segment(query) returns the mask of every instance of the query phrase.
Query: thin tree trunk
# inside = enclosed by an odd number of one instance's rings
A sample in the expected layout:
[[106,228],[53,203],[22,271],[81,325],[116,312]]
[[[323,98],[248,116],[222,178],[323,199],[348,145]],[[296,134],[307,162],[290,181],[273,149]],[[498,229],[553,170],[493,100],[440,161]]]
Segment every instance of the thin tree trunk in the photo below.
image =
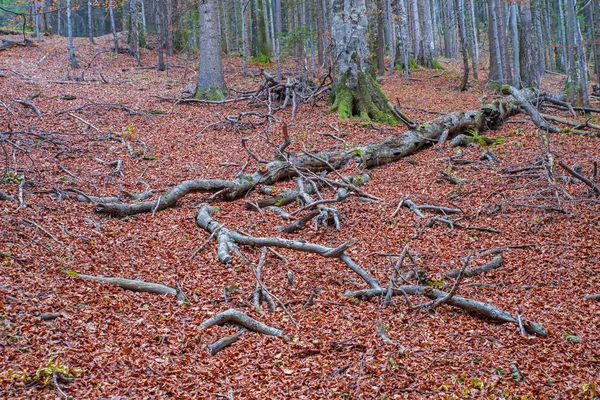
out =
[[109,12],[111,27],[113,38],[113,45],[115,54],[118,54],[118,39],[114,14],[115,0],[108,0],[109,4],[108,3]]
[[131,18],[130,41],[130,45],[129,49],[130,53],[136,60],[138,65],[140,65],[139,40],[139,16],[137,4],[137,0],[129,0],[129,6]]
[[88,31],[90,44],[95,45],[94,39],[93,20],[93,11],[92,0],[88,0],[88,9],[87,7],[88,15]]
[[79,68],[79,66],[74,52],[73,35],[72,11],[71,6],[71,0],[67,0],[67,22],[68,44],[68,52],[70,61],[70,65],[74,68]]
[[400,44],[402,52],[404,66],[406,82],[407,86],[409,83],[409,76],[410,72],[409,67],[409,59],[410,45],[409,41],[408,34],[407,14],[405,5],[404,0],[396,0],[397,7],[399,28],[398,33],[399,37],[398,40]]
[[539,60],[540,54],[536,47],[536,40],[534,23],[532,22],[533,16],[531,2],[530,0],[523,0],[521,3],[521,21],[520,44],[520,60],[522,83],[523,87],[539,88],[541,81],[541,72],[539,66]]
[[564,10],[565,5],[564,0],[558,0],[559,17],[560,31],[559,29],[560,37],[560,42],[561,48],[560,52],[562,61],[562,67],[564,72],[569,71],[570,66],[569,62],[570,62],[568,55],[568,44],[566,32],[566,20]]
[[479,50],[479,46],[478,42],[477,29],[475,14],[475,10],[473,0],[467,0],[467,29],[469,41],[469,46],[472,62],[473,76],[475,80],[478,80]]
[[432,27],[430,5],[429,1],[422,0],[424,1],[419,2],[421,10],[421,17],[423,21],[423,43],[422,64],[428,68],[432,68],[434,64],[434,54],[435,48],[433,31]]
[[157,67],[159,71],[163,71],[166,69],[164,53],[164,35],[163,30],[164,28],[163,23],[161,1],[163,0],[155,0],[155,20],[157,32],[157,47],[158,65]]
[[385,65],[384,59],[385,55],[385,51],[384,28],[384,13],[383,0],[377,0],[377,7],[376,9],[377,17],[377,74],[380,76],[384,75]]
[[249,1],[250,0],[240,0],[241,20],[242,49],[242,58],[243,76],[247,76],[248,70],[247,66],[248,54],[248,42],[246,22],[246,7]]
[[467,87],[469,74],[469,62],[468,58],[467,49],[464,18],[464,0],[454,0],[455,11],[458,28],[459,38],[462,50],[463,66],[463,78],[461,84],[459,88],[460,91],[465,91]]
[[395,52],[396,48],[395,43],[395,25],[393,19],[391,0],[386,0],[385,7],[386,32],[389,49],[390,65],[390,76],[393,76],[394,72],[395,58]]
[[510,22],[512,35],[513,57],[513,86],[518,89],[521,89],[520,72],[520,63],[519,56],[520,52],[519,43],[518,15],[518,5],[515,0],[512,0],[512,4],[510,6]]
[[282,24],[282,19],[281,0],[275,0],[275,25],[276,41],[275,45],[277,69],[277,79],[280,80],[282,75],[281,70],[281,46]]
[[503,72],[502,60],[500,46],[495,2],[500,0],[488,0],[489,23],[490,29],[490,75],[489,80],[500,84],[501,85],[505,82],[505,78]]
[[417,0],[410,0],[411,4],[413,19],[414,26],[413,45],[414,43],[413,52],[413,56],[416,60],[420,58],[421,40],[420,21],[419,14],[419,9],[418,5]]

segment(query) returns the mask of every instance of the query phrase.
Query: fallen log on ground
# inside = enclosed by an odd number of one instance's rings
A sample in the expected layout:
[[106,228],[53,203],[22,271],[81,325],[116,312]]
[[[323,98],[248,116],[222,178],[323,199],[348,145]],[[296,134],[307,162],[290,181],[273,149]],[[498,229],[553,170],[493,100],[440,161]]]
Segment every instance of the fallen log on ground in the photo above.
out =
[[279,238],[263,237],[253,237],[238,232],[234,232],[219,224],[212,216],[218,211],[218,207],[213,207],[205,204],[198,211],[196,215],[196,221],[197,225],[211,234],[216,230],[218,230],[215,236],[218,243],[217,257],[223,264],[228,265],[232,262],[231,252],[239,254],[238,245],[242,245],[258,247],[276,247],[317,254],[326,258],[336,258],[343,262],[373,288],[379,288],[380,286],[377,280],[355,262],[345,251],[357,242],[353,240],[348,241],[335,248],[328,247],[298,240],[288,240]]
[[177,300],[183,302],[187,301],[185,294],[178,288],[168,286],[161,284],[152,283],[138,280],[134,280],[90,275],[81,274],[74,272],[69,272],[69,275],[77,277],[82,279],[108,283],[116,285],[126,290],[137,292],[144,292],[156,294],[169,295],[176,296]]
[[[518,320],[509,313],[490,304],[475,300],[470,299],[455,295],[448,300],[446,304],[459,308],[482,317],[502,323],[510,323],[518,325]],[[447,297],[449,293],[426,286],[408,285],[401,286],[392,290],[392,295],[419,295],[428,297],[433,300],[443,299]],[[369,299],[375,297],[384,297],[389,289],[380,287],[379,289],[369,289],[345,293],[346,297]],[[524,329],[529,333],[544,337],[548,336],[547,332],[541,324],[531,321],[523,320]]]
[[[511,96],[506,99],[501,99],[485,106],[481,110],[461,111],[445,115],[411,129],[400,135],[390,137],[380,142],[347,150],[326,151],[315,154],[283,154],[280,150],[272,162],[264,164],[251,175],[242,175],[232,180],[195,179],[182,182],[162,195],[157,200],[129,204],[121,203],[99,204],[94,208],[97,212],[118,217],[163,210],[175,206],[180,198],[190,193],[199,192],[217,192],[226,200],[234,200],[245,195],[260,185],[271,185],[278,181],[298,176],[298,171],[319,172],[342,168],[353,160],[365,168],[372,168],[394,162],[417,152],[421,149],[436,142],[446,130],[451,135],[463,132],[468,129],[474,129],[480,132],[490,129],[496,129],[509,117],[520,112],[520,102]],[[527,100],[535,98],[537,94],[535,90],[525,89],[519,92]]]

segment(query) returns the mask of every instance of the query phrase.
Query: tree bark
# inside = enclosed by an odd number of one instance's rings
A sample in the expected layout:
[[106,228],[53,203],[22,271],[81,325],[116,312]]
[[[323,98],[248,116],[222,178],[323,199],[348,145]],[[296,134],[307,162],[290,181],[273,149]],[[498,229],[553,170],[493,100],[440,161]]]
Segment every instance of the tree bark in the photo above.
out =
[[466,40],[465,35],[464,8],[464,0],[455,0],[455,8],[456,18],[458,25],[458,29],[461,48],[463,60],[463,78],[459,90],[462,91],[466,90],[468,82],[469,72],[469,67],[468,54]]
[[523,87],[539,88],[541,81],[541,72],[539,66],[539,54],[535,39],[535,31],[532,18],[531,5],[530,0],[524,0],[521,5],[521,20],[520,43],[520,63],[522,79],[521,79]]
[[115,54],[118,54],[118,38],[116,28],[115,18],[114,16],[115,0],[108,0],[109,2],[108,4],[110,20],[111,25],[111,29],[113,37],[113,45]]
[[199,99],[220,100],[226,96],[221,55],[221,49],[219,40],[218,15],[217,0],[199,0],[199,10],[200,36],[199,50],[200,54],[199,67],[197,82],[197,87],[195,98]]
[[388,123],[394,123],[398,121],[390,104],[376,81],[371,74],[371,70],[368,60],[368,46],[366,36],[368,28],[368,22],[365,4],[364,0],[334,0],[332,14],[333,12],[332,34],[334,45],[334,82],[331,99],[333,105],[331,111],[337,112],[340,118],[358,117],[362,119]]
[[88,32],[90,44],[95,45],[94,39],[93,20],[93,11],[92,0],[88,0],[88,9],[87,7],[88,15]]
[[79,67],[74,50],[73,37],[73,28],[72,15],[71,0],[67,0],[67,21],[68,43],[68,51],[70,62],[71,67],[75,68],[79,68]]

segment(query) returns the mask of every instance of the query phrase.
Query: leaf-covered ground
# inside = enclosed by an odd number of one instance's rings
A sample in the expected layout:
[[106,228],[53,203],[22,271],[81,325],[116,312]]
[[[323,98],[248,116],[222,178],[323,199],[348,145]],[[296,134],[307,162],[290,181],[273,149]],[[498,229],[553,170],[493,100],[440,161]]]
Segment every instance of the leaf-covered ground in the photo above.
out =
[[[17,198],[23,177],[24,207],[18,201],[0,202],[0,390],[5,398],[54,398],[59,395],[49,380],[30,381],[50,361],[83,371],[61,389],[78,399],[213,398],[231,395],[234,399],[390,398],[593,398],[596,385],[600,385],[600,304],[583,298],[600,290],[599,249],[600,219],[598,200],[587,186],[560,178],[563,171],[556,171],[556,185],[551,187],[545,174],[510,176],[502,171],[530,165],[544,155],[537,129],[523,114],[488,135],[500,140],[492,148],[500,163],[478,161],[483,148],[428,148],[408,159],[373,170],[365,190],[385,201],[367,204],[353,199],[338,205],[343,218],[341,231],[313,227],[292,235],[281,235],[276,228],[283,221],[271,212],[248,211],[244,201],[218,203],[217,221],[257,236],[283,236],[333,246],[353,237],[359,241],[349,252],[358,263],[383,282],[388,282],[394,260],[373,253],[398,253],[408,243],[419,267],[434,281],[442,281],[441,272],[461,267],[463,256],[497,246],[536,245],[504,252],[506,266],[489,274],[464,280],[459,295],[485,301],[545,325],[549,338],[522,338],[516,326],[492,324],[445,305],[433,312],[408,310],[403,298],[382,310],[379,300],[355,301],[342,296],[345,291],[365,288],[365,284],[342,263],[314,255],[281,250],[288,262],[269,256],[263,272],[264,283],[282,302],[307,299],[314,289],[322,290],[313,306],[297,301],[286,306],[299,327],[280,308],[274,313],[254,309],[249,298],[256,284],[251,267],[239,258],[228,268],[215,260],[216,244],[211,242],[191,261],[190,256],[210,236],[195,225],[195,211],[210,195],[200,194],[185,196],[176,208],[122,219],[106,218],[94,213],[92,205],[56,195],[56,188],[103,196],[154,189],[158,195],[182,180],[194,178],[233,178],[248,158],[241,144],[242,137],[252,137],[248,145],[267,160],[273,157],[273,149],[258,135],[267,134],[275,143],[281,140],[281,124],[237,131],[227,126],[204,127],[231,115],[254,110],[243,102],[220,105],[174,105],[153,96],[177,97],[195,77],[195,60],[172,56],[169,73],[136,66],[131,56],[97,52],[110,46],[109,38],[99,38],[100,47],[91,47],[83,38],[75,40],[82,69],[69,71],[65,38],[46,38],[38,48],[16,48],[0,53],[0,116],[2,177],[0,190]],[[384,92],[418,123],[437,117],[412,108],[444,113],[476,108],[495,99],[482,82],[463,93],[456,92],[460,71],[452,62],[446,71],[415,71],[408,87],[399,74],[383,80]],[[406,128],[365,124],[359,121],[338,121],[323,102],[301,106],[293,120],[289,108],[275,115],[288,124],[294,151],[331,149],[381,140]],[[287,333],[292,341],[250,333],[212,358],[206,346],[234,330],[220,327],[198,330],[200,322],[232,306]],[[400,200],[408,194],[413,201],[461,208],[467,214],[462,223],[501,230],[498,234],[435,225],[413,238],[426,222],[405,208],[391,218]],[[599,139],[565,133],[550,136],[550,150],[556,160],[579,165],[591,177],[592,163],[600,158]],[[183,287],[191,303],[186,308],[171,297],[125,291],[115,286],[77,279],[66,271],[149,281]],[[228,87],[251,90],[263,82],[257,65],[250,68],[255,77],[242,78],[240,58],[225,59]],[[382,321],[388,336],[408,349],[403,354],[377,336],[377,322]],[[39,93],[35,103],[43,115],[42,119],[15,100]],[[471,181],[457,186],[441,180],[440,169]],[[123,177],[98,159],[108,162],[121,159]],[[259,249],[241,248],[246,257],[257,263]],[[156,63],[152,52],[143,51],[144,66]],[[60,313],[55,320],[42,321],[41,313]],[[68,78],[88,78],[76,84],[60,84]],[[524,379],[517,381],[510,370],[515,365]],[[132,157],[126,145],[110,137],[121,136],[136,155]],[[293,182],[277,183],[277,191],[293,186]],[[468,164],[452,162],[450,157],[476,161]],[[556,89],[560,77],[553,77],[547,85]],[[344,143],[318,133],[336,133]],[[473,259],[475,266],[489,261],[490,257]],[[292,272],[296,285],[289,285],[287,273]],[[354,164],[343,172],[358,173]],[[247,201],[263,196],[252,192]]]

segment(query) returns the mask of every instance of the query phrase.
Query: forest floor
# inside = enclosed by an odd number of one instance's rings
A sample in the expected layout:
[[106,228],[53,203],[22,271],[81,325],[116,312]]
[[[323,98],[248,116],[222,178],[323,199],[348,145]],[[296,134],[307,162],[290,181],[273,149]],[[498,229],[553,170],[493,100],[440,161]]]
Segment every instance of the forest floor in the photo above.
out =
[[[295,234],[280,234],[281,217],[246,209],[245,202],[263,197],[257,192],[235,202],[212,202],[221,208],[215,218],[229,227],[261,236],[295,238],[334,247],[353,237],[358,242],[348,253],[381,282],[388,282],[394,259],[373,253],[399,253],[406,244],[433,284],[452,286],[440,273],[462,266],[464,256],[498,246],[533,245],[504,251],[504,268],[462,281],[459,295],[484,301],[544,324],[549,337],[522,337],[517,326],[487,322],[450,306],[410,311],[401,297],[385,309],[379,300],[346,299],[342,293],[367,287],[339,260],[280,249],[287,262],[270,255],[262,273],[265,286],[285,304],[288,311],[255,310],[249,297],[257,284],[251,267],[239,258],[228,268],[215,259],[216,242],[208,243],[193,260],[189,258],[210,236],[195,224],[194,214],[209,194],[188,194],[173,209],[118,219],[97,215],[92,204],[56,194],[55,188],[102,196],[153,189],[162,194],[181,180],[199,178],[232,179],[248,158],[240,139],[250,136],[249,146],[264,158],[271,159],[274,151],[259,135],[267,134],[278,143],[282,123],[237,131],[229,126],[206,126],[243,111],[257,111],[243,102],[220,105],[174,104],[154,96],[177,97],[195,78],[194,59],[170,58],[175,67],[166,72],[137,67],[130,55],[98,52],[111,46],[107,36],[91,47],[83,37],[74,40],[82,69],[69,69],[65,38],[45,38],[38,48],[14,48],[0,53],[0,116],[2,176],[0,190],[17,198],[23,178],[23,205],[17,200],[0,203],[0,389],[1,398],[56,398],[59,394],[44,369],[49,361],[80,371],[62,390],[78,399],[172,398],[299,399],[334,398],[395,399],[439,398],[574,399],[594,398],[600,384],[600,303],[583,297],[600,291],[600,204],[587,185],[562,179],[563,170],[555,171],[557,185],[550,187],[545,173],[506,174],[503,170],[529,166],[544,156],[538,130],[524,113],[511,118],[501,129],[486,133],[499,143],[490,147],[501,160],[495,164],[480,160],[481,147],[454,148],[433,146],[403,160],[370,171],[372,179],[362,189],[384,200],[368,204],[352,198],[337,205],[343,218],[340,230],[310,227]],[[457,92],[460,64],[447,61],[447,71],[416,70],[408,87],[399,73],[383,79],[383,89],[414,121],[424,122],[438,116],[408,107],[440,113],[474,109],[495,99],[482,80],[464,93]],[[407,129],[352,120],[338,121],[323,100],[316,105],[301,105],[292,119],[290,107],[275,116],[289,125],[292,151],[336,149],[378,141]],[[208,355],[207,346],[234,329],[219,327],[198,330],[200,322],[232,306],[287,333],[292,340],[250,333],[215,356]],[[587,177],[600,156],[599,138],[562,133],[550,135],[550,151],[557,160],[581,165]],[[426,221],[404,207],[392,217],[400,200],[407,195],[415,202],[461,208],[465,214],[464,224],[493,228],[502,233],[490,233],[440,225],[424,228]],[[186,307],[171,297],[125,291],[116,286],[79,279],[67,271],[175,285],[179,282],[190,302]],[[240,57],[223,61],[229,88],[254,89],[263,81],[257,66],[251,66],[252,77],[242,78]],[[406,352],[381,340],[376,330],[380,320],[392,340],[406,347]],[[16,100],[40,93],[32,101],[42,113],[42,118]],[[470,181],[455,186],[441,178],[440,169]],[[256,263],[261,250],[242,246],[243,254]],[[100,161],[122,160],[122,176]],[[144,66],[155,65],[154,53],[142,51]],[[321,290],[312,307],[304,304],[313,290]],[[561,76],[550,76],[547,85],[557,90]],[[111,135],[118,135],[133,147],[134,155]],[[67,84],[55,83],[82,77],[96,80]],[[294,181],[276,183],[277,191],[294,186]],[[349,165],[342,173],[359,174],[357,165]],[[55,319],[42,321],[41,313],[59,313]],[[471,264],[480,265],[492,258],[478,257]],[[344,142],[318,133],[332,133],[343,138]],[[287,281],[290,271],[296,284]]]

